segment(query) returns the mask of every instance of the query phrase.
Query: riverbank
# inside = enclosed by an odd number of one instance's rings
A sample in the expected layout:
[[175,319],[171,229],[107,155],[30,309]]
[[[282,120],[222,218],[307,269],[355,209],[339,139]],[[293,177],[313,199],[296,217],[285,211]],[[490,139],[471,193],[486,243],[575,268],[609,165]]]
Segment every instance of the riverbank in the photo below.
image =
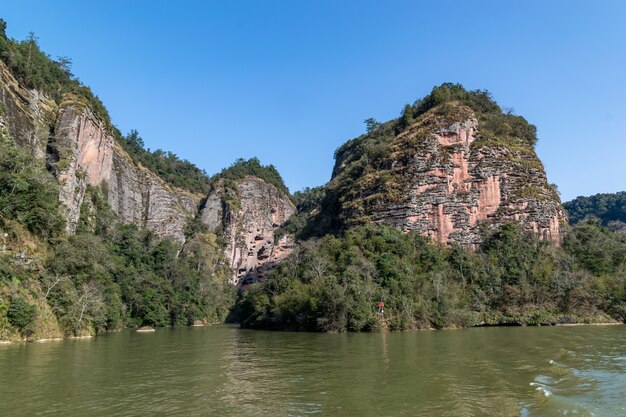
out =
[[[529,324],[509,323],[491,324],[481,323],[477,325],[464,327],[456,326],[452,326],[439,329],[431,327],[415,328],[407,331],[420,331],[459,330],[486,327],[498,327],[502,328],[515,327],[571,327],[594,326],[618,326],[626,324],[626,323],[618,321],[597,321],[599,322],[571,323],[547,323]],[[59,342],[67,340],[84,340],[96,338],[99,335],[84,335],[82,336],[70,336],[62,338],[51,338],[11,340],[0,340],[0,345],[7,345],[33,343],[38,343]],[[152,328],[147,329],[135,328],[135,332],[140,333],[153,333],[161,329],[167,329],[175,328],[175,326],[170,327]],[[377,331],[367,332],[356,332],[359,333],[373,333],[388,332],[390,333],[401,332],[384,327]],[[178,328],[186,328],[209,327],[219,324],[217,323],[208,325],[204,324],[201,326],[195,324],[187,326],[178,326]],[[321,333],[319,332],[299,332],[302,333]],[[103,334],[120,332],[118,331],[112,332],[105,332]],[[280,330],[269,330],[272,331],[282,331]],[[333,334],[339,332],[329,332]]]

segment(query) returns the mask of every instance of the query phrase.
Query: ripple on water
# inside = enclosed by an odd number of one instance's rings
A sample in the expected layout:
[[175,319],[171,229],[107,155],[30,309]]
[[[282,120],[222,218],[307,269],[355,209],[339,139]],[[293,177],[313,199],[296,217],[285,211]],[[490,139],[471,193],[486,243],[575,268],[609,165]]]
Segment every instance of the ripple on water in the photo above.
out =
[[[621,416],[626,415],[626,409],[623,398],[626,387],[626,367],[622,356],[612,356],[589,352],[592,346],[584,345],[585,352],[580,354],[572,350],[562,350],[558,356],[558,360],[550,359],[547,366],[541,369],[543,373],[536,375],[533,381],[529,384],[537,393],[533,402],[522,402],[520,416],[525,417],[540,416],[545,417],[574,415],[579,416]],[[620,352],[611,347],[612,353],[616,354]]]
[[365,334],[311,334],[280,332],[253,332],[230,327],[219,326],[193,329],[160,329],[146,337],[128,331],[87,341],[24,345],[0,348],[0,414],[14,417],[44,415],[71,417],[90,417],[163,415],[172,416],[315,416],[352,417],[418,416],[422,417],[513,416],[532,417],[581,416],[626,417],[623,398],[626,382],[626,328],[492,328],[437,332]]

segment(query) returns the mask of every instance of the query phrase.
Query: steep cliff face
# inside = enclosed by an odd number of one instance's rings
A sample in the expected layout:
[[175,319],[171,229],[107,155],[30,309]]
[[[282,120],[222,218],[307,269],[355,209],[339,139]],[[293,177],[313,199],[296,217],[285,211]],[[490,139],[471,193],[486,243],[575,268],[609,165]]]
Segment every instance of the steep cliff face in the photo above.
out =
[[200,196],[172,188],[152,172],[133,162],[130,157],[113,139],[88,109],[62,104],[56,124],[52,146],[55,150],[57,175],[62,187],[60,199],[67,209],[67,227],[69,232],[73,232],[77,224],[87,185],[98,186],[104,183],[108,186],[108,201],[114,212],[118,215],[121,222],[145,227],[155,232],[158,236],[170,238],[180,244],[185,243],[184,229],[189,218],[195,215]]
[[185,241],[184,229],[189,218],[195,215],[201,196],[171,187],[154,173],[132,161],[130,157],[115,141],[104,125],[84,103],[68,95],[60,105],[35,90],[29,90],[20,85],[4,64],[0,61],[0,127],[22,147],[27,149],[37,158],[48,165],[59,181],[61,188],[59,199],[65,208],[67,231],[73,233],[77,226],[87,186],[107,185],[109,203],[122,222],[135,224],[153,230],[159,237],[167,237],[181,244]]
[[46,154],[46,148],[51,129],[56,117],[56,104],[44,95],[35,90],[30,90],[21,85],[2,61],[0,61],[0,128],[16,141],[21,147],[28,149],[36,158],[44,158]]
[[159,237],[166,237],[180,244],[184,243],[185,239],[184,230],[189,219],[197,213],[197,208],[201,197],[183,190],[172,188],[151,171],[133,163],[128,155],[117,145],[113,148],[112,165],[108,182],[108,199],[112,209],[116,212],[123,223],[136,224],[154,231]]
[[65,206],[66,212],[67,231],[71,233],[75,231],[80,215],[80,208],[83,201],[87,185],[97,186],[110,179],[114,141],[111,135],[107,134],[104,128],[88,109],[67,103],[63,103],[58,110],[58,115],[53,133],[50,139],[48,148],[50,152],[49,164],[54,166],[56,176],[61,186],[59,200]]
[[534,134],[534,128],[517,116],[503,114],[486,122],[487,115],[479,114],[460,102],[454,101],[430,109],[414,118],[410,116],[378,127],[373,132],[350,142],[339,150],[332,180],[329,187],[337,217],[342,228],[370,221],[389,224],[406,231],[416,231],[441,242],[473,247],[481,243],[487,233],[495,227],[509,221],[519,222],[524,228],[537,234],[540,238],[558,243],[561,238],[561,224],[566,221],[557,192],[548,184],[543,167],[533,148],[533,143],[514,130],[518,125]]
[[263,279],[265,274],[272,266],[290,253],[293,246],[292,239],[286,236],[274,241],[274,232],[295,212],[295,208],[288,195],[280,191],[273,185],[253,176],[247,176],[228,185],[223,181],[218,182],[209,193],[201,213],[201,220],[215,232],[223,234],[226,245],[225,254],[233,271],[232,283],[243,284]]

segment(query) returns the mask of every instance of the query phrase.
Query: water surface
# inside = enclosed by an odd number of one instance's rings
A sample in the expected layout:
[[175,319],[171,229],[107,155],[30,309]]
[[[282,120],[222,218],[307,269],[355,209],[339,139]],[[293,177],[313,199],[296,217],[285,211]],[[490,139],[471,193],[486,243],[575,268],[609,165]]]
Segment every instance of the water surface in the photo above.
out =
[[0,415],[17,416],[323,416],[499,416],[626,416],[626,326],[598,326],[546,328],[482,328],[465,330],[370,334],[321,334],[253,331],[226,326],[162,329],[154,333],[140,334],[129,330],[92,339],[0,346]]

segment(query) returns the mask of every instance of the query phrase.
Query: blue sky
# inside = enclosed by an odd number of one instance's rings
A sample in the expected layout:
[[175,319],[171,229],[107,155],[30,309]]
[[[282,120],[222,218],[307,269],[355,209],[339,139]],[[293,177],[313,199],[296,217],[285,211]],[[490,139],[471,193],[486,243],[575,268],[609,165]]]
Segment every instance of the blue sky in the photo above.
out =
[[148,147],[170,150],[213,174],[237,158],[258,156],[263,163],[274,163],[292,191],[325,183],[331,175],[334,150],[347,140],[364,132],[363,120],[371,116],[382,121],[396,117],[404,105],[428,93],[432,87],[446,81],[459,82],[471,89],[489,89],[502,106],[512,108],[538,127],[539,140],[537,150],[546,167],[549,181],[557,184],[564,201],[579,195],[626,190],[626,1],[335,1],[111,1],[5,1],[0,10],[11,37],[21,39],[34,30],[43,49],[53,56],[71,56],[74,73],[103,99],[116,125],[124,132],[137,128]]

